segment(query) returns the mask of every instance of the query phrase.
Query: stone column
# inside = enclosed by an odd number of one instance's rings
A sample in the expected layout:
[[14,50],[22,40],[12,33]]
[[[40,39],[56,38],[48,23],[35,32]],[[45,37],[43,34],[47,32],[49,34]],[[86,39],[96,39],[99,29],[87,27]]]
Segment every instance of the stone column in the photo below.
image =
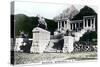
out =
[[66,29],[66,25],[64,20],[64,31]]
[[71,24],[71,27],[73,31],[73,24]]
[[85,19],[83,19],[83,28],[85,28]]
[[59,21],[60,25],[60,30],[62,26],[61,21]]
[[61,27],[61,25],[60,20],[59,22],[59,31]]
[[76,28],[76,22],[75,24],[75,30]]
[[66,31],[68,26],[68,24],[67,26],[68,22],[66,20]]
[[69,20],[68,22],[68,29],[70,30],[71,29],[70,22]]
[[61,22],[59,20],[59,30],[61,27]]
[[59,20],[58,23],[58,31],[59,29],[60,26],[59,25]]
[[75,27],[75,26],[74,22],[73,25],[73,31]]
[[93,27],[95,31],[95,17],[93,20]]
[[78,23],[78,30],[80,30],[80,23]]
[[90,19],[90,27],[92,27],[92,19]]
[[88,27],[88,18],[86,21],[86,27]]
[[80,30],[80,23],[78,23],[78,30]]

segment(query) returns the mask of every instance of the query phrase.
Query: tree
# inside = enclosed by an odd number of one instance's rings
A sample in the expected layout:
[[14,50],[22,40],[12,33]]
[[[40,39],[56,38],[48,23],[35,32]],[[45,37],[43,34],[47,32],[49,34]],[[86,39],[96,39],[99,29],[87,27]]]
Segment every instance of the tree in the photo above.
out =
[[[97,40],[97,32],[92,31],[90,32],[86,32],[80,39],[80,41],[90,42],[93,43],[98,43],[96,42]],[[95,41],[94,42],[94,40],[95,40]]]

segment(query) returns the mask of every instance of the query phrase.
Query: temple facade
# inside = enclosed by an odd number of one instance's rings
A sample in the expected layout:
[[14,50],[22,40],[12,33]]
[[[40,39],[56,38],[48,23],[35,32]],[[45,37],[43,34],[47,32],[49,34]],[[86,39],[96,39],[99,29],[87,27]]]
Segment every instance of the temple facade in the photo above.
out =
[[95,22],[96,17],[94,16],[85,16],[84,15],[83,20],[74,20],[70,21],[69,19],[65,18],[56,20],[58,24],[58,31],[60,31],[64,30],[64,31],[68,30],[75,31],[79,31],[83,29],[93,31],[95,31],[95,24],[96,20]]

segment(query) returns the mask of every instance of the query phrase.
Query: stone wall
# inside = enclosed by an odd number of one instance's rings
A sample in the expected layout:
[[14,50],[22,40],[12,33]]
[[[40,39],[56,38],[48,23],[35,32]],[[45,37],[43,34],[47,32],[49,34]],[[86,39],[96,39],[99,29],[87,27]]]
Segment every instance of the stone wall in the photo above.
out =
[[20,46],[22,46],[23,40],[25,38],[16,38],[15,43],[14,51],[21,51]]

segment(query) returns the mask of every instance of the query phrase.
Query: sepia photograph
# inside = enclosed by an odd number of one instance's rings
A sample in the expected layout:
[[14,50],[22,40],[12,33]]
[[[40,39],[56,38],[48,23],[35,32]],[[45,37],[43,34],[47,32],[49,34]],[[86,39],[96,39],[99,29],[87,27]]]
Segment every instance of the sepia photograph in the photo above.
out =
[[95,61],[99,58],[97,56],[98,48],[98,36],[97,31],[98,33],[98,26],[97,28],[98,23],[97,18],[98,20],[97,6],[91,5],[70,4],[66,3],[45,3],[26,1],[12,1],[11,4],[11,15],[10,13],[11,21],[11,47],[10,51],[11,55],[11,64],[15,65],[22,64],[46,64],[63,63],[72,62],[91,61]]

